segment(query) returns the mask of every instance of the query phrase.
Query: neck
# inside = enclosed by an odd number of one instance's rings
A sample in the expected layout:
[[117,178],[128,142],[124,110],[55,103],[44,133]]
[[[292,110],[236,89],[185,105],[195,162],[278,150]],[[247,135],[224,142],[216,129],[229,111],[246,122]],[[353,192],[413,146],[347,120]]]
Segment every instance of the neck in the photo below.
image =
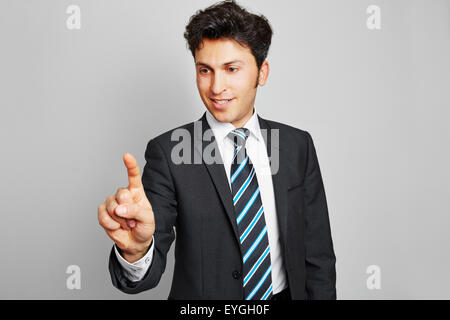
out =
[[232,122],[232,125],[236,128],[240,128],[244,126],[253,115],[255,111],[254,107],[253,106],[251,113],[250,111],[247,115],[240,119],[236,121]]

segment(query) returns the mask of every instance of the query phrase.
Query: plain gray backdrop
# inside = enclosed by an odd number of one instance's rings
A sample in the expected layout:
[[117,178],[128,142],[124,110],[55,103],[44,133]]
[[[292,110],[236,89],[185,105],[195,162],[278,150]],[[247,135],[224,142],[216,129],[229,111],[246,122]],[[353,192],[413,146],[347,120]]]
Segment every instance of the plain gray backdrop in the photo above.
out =
[[[172,279],[174,243],[170,250],[166,270],[157,288],[134,296],[123,294],[112,286],[108,268],[108,257],[113,243],[97,222],[97,207],[119,188],[128,184],[122,157],[126,151],[136,156],[142,171],[145,164],[144,153],[148,141],[163,132],[201,117],[205,108],[197,92],[193,60],[182,35],[190,16],[215,1],[48,0],[44,1],[0,0],[0,105],[1,163],[0,299],[167,299]],[[337,299],[450,299],[450,267],[450,130],[448,123],[450,116],[450,3],[444,0],[336,0],[280,1],[245,0],[238,2],[255,13],[263,13],[269,20],[275,33],[269,55],[270,73],[267,85],[258,89],[256,111],[264,118],[281,122],[309,131],[314,140],[325,185],[337,264]],[[69,30],[66,26],[68,5],[78,5],[81,10],[81,30]],[[68,290],[66,268],[75,264],[81,268],[81,290]],[[369,30],[366,25],[369,5],[377,5],[381,10],[381,30]],[[372,290],[367,287],[367,267],[377,265],[381,271],[381,288]]]

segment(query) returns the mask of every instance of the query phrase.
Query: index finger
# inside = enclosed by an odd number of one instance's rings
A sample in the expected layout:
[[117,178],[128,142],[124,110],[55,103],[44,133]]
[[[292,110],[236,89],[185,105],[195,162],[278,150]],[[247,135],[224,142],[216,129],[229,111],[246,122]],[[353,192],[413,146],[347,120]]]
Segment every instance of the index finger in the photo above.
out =
[[143,187],[140,174],[140,170],[136,160],[133,155],[129,154],[130,153],[125,153],[123,157],[123,160],[126,167],[127,167],[128,177],[129,184],[128,189],[135,188],[143,188]]

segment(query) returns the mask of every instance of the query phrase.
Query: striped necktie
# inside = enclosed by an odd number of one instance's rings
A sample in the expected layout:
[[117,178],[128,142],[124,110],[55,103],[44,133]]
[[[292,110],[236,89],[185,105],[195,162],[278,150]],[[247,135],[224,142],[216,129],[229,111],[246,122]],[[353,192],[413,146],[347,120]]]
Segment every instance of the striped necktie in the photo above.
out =
[[243,283],[245,300],[263,300],[272,298],[272,285],[270,253],[268,239],[267,229],[264,216],[264,211],[261,199],[256,173],[254,168],[246,152],[245,144],[250,133],[248,129],[244,128],[239,128],[230,132],[228,135],[234,143],[235,149],[230,172],[233,201],[236,215],[237,223],[240,239],[240,247],[243,259],[243,272],[244,276]]

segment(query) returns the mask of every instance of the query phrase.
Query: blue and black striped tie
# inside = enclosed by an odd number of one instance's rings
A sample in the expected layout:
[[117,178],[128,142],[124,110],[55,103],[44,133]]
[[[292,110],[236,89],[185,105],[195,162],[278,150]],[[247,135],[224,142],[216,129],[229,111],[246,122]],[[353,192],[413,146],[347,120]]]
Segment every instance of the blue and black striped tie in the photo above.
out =
[[228,135],[234,143],[235,149],[231,166],[231,183],[233,200],[240,239],[240,246],[243,258],[243,270],[244,276],[243,283],[245,300],[264,300],[272,298],[272,285],[270,253],[267,230],[257,177],[253,166],[246,152],[245,143],[250,133],[248,129],[244,128],[239,128],[232,131]]

